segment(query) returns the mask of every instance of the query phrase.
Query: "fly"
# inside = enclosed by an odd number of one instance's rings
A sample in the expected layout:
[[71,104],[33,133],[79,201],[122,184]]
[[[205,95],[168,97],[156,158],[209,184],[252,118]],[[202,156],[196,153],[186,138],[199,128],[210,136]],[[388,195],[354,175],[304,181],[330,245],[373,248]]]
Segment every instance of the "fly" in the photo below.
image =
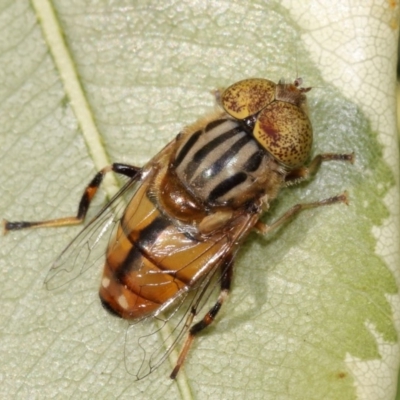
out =
[[[138,366],[137,379],[144,378],[162,363],[182,337],[186,335],[177,363],[170,376],[175,379],[197,334],[213,322],[230,291],[235,255],[250,232],[254,230],[266,235],[303,210],[348,201],[346,192],[316,202],[296,205],[287,211],[271,225],[262,224],[260,218],[283,187],[294,185],[311,177],[323,162],[335,160],[353,162],[354,154],[325,153],[316,156],[307,164],[312,148],[313,134],[307,111],[306,94],[311,88],[303,88],[300,78],[288,84],[281,80],[278,84],[266,79],[253,78],[241,81],[216,94],[221,110],[185,128],[143,167],[115,163],[99,171],[86,188],[80,202],[76,216],[36,222],[4,222],[5,231],[39,227],[55,227],[82,223],[105,174],[112,171],[128,178],[128,182],[103,210],[99,213],[55,261],[46,279],[47,286],[51,288],[60,287],[89,267],[84,256],[83,263],[75,261],[87,244],[96,231],[104,229],[102,221],[110,223],[111,207],[123,195],[134,190],[127,207],[120,213],[113,237],[108,244],[99,294],[104,308],[114,315],[128,320],[135,324],[158,320],[163,324],[170,323],[177,337],[167,345],[151,348],[152,339],[160,327],[139,338],[138,345],[144,350],[142,363]],[[193,322],[214,287],[213,281],[219,282],[220,292],[214,304],[199,321]],[[178,312],[185,315],[171,322]]]

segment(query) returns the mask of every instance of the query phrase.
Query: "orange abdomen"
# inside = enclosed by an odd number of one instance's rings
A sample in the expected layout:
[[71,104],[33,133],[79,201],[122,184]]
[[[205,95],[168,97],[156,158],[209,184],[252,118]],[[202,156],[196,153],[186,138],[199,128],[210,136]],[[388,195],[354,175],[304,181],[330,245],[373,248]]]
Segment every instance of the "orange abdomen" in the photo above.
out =
[[111,312],[123,318],[132,319],[143,317],[155,311],[162,305],[175,297],[179,291],[190,289],[203,276],[220,261],[220,257],[228,243],[227,239],[220,234],[205,241],[198,241],[186,233],[182,233],[166,216],[161,214],[147,195],[150,183],[143,183],[134,196],[127,208],[118,228],[117,234],[108,247],[100,292],[100,297],[104,306]]

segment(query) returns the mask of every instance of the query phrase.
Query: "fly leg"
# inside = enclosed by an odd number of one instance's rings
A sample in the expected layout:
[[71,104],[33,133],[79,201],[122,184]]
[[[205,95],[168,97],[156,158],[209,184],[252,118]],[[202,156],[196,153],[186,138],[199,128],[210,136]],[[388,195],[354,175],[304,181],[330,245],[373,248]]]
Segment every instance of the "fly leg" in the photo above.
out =
[[295,215],[299,213],[304,210],[324,206],[331,205],[337,203],[343,203],[348,205],[348,196],[347,192],[342,193],[342,194],[325,199],[311,203],[297,204],[292,207],[273,223],[271,225],[267,225],[258,220],[254,227],[259,233],[266,234],[273,230],[277,228],[281,225],[285,223]]
[[316,173],[320,166],[322,162],[335,160],[338,161],[346,161],[352,163],[354,163],[355,156],[354,153],[348,154],[325,153],[315,156],[314,158],[308,166],[303,166],[292,171],[286,176],[285,181],[288,186],[301,182],[309,178]]
[[3,219],[4,233],[6,233],[11,230],[17,230],[29,228],[46,227],[56,227],[74,225],[82,223],[87,213],[92,200],[103,180],[105,174],[112,171],[119,174],[124,175],[134,180],[139,180],[141,168],[125,164],[117,163],[113,163],[113,164],[104,168],[98,172],[86,188],[80,201],[78,208],[77,215],[75,216],[53,219],[45,221],[34,221],[30,222],[26,221],[10,222]]
[[[331,161],[346,161],[354,164],[355,153],[346,154],[330,153],[324,153],[316,156],[314,158],[309,165],[300,167],[289,172],[285,179],[286,186],[294,185],[307,179],[308,179],[317,172],[322,162]],[[343,203],[348,204],[348,196],[346,191],[340,195],[335,196],[312,203],[298,204],[294,206],[290,209],[276,221],[271,225],[267,225],[258,220],[254,228],[261,233],[265,234],[281,225],[298,213],[303,210],[338,203]]]
[[[180,369],[186,358],[188,352],[193,342],[196,335],[211,324],[214,320],[224,302],[227,298],[230,290],[233,270],[233,258],[229,255],[228,258],[222,265],[221,290],[216,302],[205,315],[202,320],[192,326],[191,327],[185,342],[182,348],[177,362],[170,376],[171,379],[175,379]],[[197,309],[193,307],[189,321],[193,320],[194,317],[197,313]]]
[[[308,179],[317,172],[322,162],[329,161],[346,161],[354,164],[355,153],[346,154],[330,153],[324,153],[316,156],[308,166],[303,166],[293,170],[286,176],[285,181],[287,186],[294,185],[307,179]],[[307,209],[316,208],[322,206],[331,205],[337,203],[343,203],[348,204],[348,196],[347,192],[342,193],[342,194],[318,201],[310,203],[301,204],[297,204],[291,208],[276,221],[272,225],[267,225],[258,220],[254,227],[260,233],[265,234],[275,229],[286,222],[301,211]]]

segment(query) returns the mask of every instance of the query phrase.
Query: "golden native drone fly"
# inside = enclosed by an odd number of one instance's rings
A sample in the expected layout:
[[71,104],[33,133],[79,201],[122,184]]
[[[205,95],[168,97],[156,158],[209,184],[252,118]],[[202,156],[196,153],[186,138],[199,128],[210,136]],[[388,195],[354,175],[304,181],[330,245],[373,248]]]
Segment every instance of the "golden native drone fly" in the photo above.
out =
[[[171,378],[175,378],[186,357],[195,336],[213,322],[230,290],[235,255],[250,232],[256,230],[264,234],[277,227],[302,210],[347,201],[346,193],[312,203],[295,205],[269,226],[261,222],[260,218],[283,187],[295,184],[310,177],[324,161],[336,160],[353,162],[354,154],[319,154],[306,166],[312,147],[312,127],[307,113],[306,94],[311,88],[302,88],[300,77],[293,84],[275,83],[265,79],[249,79],[238,82],[223,91],[215,93],[222,110],[187,127],[142,168],[125,164],[115,163],[101,170],[88,185],[81,199],[77,216],[37,222],[4,222],[5,231],[36,227],[74,225],[82,222],[105,174],[110,171],[127,176],[130,180],[113,199],[68,247],[55,262],[46,279],[48,287],[62,286],[65,282],[60,281],[60,271],[65,272],[65,263],[70,263],[72,271],[87,269],[74,261],[81,247],[85,245],[85,232],[106,212],[118,197],[135,187],[135,191],[127,207],[119,217],[116,232],[108,245],[99,295],[103,306],[113,314],[126,319],[141,322],[154,318],[166,322],[180,308],[186,314],[173,329],[179,334],[177,339],[155,354],[152,349],[144,349],[147,354],[136,375],[139,379],[149,374],[167,357],[183,334],[188,333]],[[199,322],[193,323],[201,302],[215,276],[220,284],[220,293],[215,303]]]

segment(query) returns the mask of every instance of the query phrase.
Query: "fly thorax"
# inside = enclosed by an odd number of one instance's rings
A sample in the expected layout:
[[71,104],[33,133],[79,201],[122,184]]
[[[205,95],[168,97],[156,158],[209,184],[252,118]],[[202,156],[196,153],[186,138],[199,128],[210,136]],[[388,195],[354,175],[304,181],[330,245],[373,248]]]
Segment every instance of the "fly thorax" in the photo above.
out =
[[262,192],[262,183],[268,179],[268,165],[270,157],[266,151],[261,148],[251,135],[243,127],[238,121],[228,118],[221,118],[210,121],[204,128],[193,132],[189,130],[178,142],[174,160],[172,164],[176,174],[188,191],[206,205],[211,206],[231,205],[240,206]]

